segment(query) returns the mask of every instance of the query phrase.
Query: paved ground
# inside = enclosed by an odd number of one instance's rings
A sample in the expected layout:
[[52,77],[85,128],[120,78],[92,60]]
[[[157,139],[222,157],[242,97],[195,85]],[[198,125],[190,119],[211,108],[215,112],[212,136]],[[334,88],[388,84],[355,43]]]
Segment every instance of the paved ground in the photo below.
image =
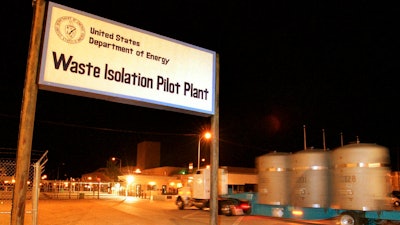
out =
[[[37,224],[40,225],[118,225],[132,225],[130,215],[120,210],[117,210],[115,206],[123,203],[124,199],[107,199],[97,200],[93,199],[87,200],[76,199],[72,200],[39,200],[38,219]],[[10,214],[2,213],[0,216],[0,225],[10,225]],[[33,212],[29,212],[25,214],[24,225],[30,225],[34,224],[32,218]],[[150,200],[142,200],[146,202]],[[29,208],[28,204],[26,208]]]
[[[115,198],[107,199],[90,199],[40,200],[39,204],[37,225],[204,225],[209,224],[209,217],[203,217],[210,214],[205,214],[195,208],[193,211],[186,210],[181,220],[177,220],[171,213],[171,209],[178,213],[174,202],[166,201],[142,199],[125,199],[125,197]],[[263,225],[267,224],[280,225],[319,224],[333,225],[337,223],[333,220],[329,221],[316,221],[312,223],[289,221],[291,220],[265,219],[261,220],[253,217],[239,216],[228,217],[220,216],[224,219],[219,220],[220,225]],[[0,225],[10,225],[10,214],[0,213]],[[24,225],[34,225],[31,212],[25,214]],[[130,201],[141,201],[140,204],[129,204]],[[157,214],[148,209],[160,209]],[[27,205],[28,210],[32,205]],[[2,206],[0,203],[0,210]],[[137,205],[134,207],[130,206]]]

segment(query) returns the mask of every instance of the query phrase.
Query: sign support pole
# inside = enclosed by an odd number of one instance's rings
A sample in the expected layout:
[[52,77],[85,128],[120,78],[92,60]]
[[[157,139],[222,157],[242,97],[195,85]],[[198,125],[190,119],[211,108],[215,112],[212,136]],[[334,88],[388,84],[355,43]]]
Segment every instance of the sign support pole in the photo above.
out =
[[16,163],[15,184],[13,192],[13,200],[11,214],[11,225],[24,225],[24,220],[27,186],[27,182],[29,177],[29,173],[31,154],[34,124],[37,98],[38,87],[36,83],[36,79],[38,72],[38,63],[43,26],[43,21],[46,2],[43,0],[34,0],[32,3],[34,9],[32,27],[28,55],[24,88],[21,109],[19,131],[17,153]]
[[215,114],[211,118],[211,131],[213,135],[211,146],[211,189],[210,198],[211,196],[210,203],[210,225],[218,225],[218,179],[219,157],[219,54],[216,54],[216,69],[215,92]]

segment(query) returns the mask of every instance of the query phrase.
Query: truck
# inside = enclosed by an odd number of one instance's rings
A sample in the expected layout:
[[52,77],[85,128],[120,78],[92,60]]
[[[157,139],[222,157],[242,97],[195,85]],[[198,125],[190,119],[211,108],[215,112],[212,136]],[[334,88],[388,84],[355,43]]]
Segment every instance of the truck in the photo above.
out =
[[[250,203],[251,209],[246,215],[265,216],[297,220],[313,220],[336,219],[338,225],[372,225],[376,224],[383,225],[400,225],[400,208],[395,194],[399,194],[399,190],[394,190],[400,181],[392,179],[390,168],[390,155],[387,148],[376,144],[362,143],[356,143],[339,147],[333,150],[319,149],[314,148],[301,150],[294,153],[278,152],[274,151],[256,158],[256,162],[258,182],[256,192],[228,193],[228,187],[227,173],[222,170],[218,172],[218,188],[219,198],[245,200]],[[181,188],[176,200],[179,209],[195,206],[200,209],[209,207],[210,193],[210,170],[202,169],[195,172],[188,188]],[[235,210],[235,205],[223,205],[218,207]],[[230,212],[224,215],[244,215]]]
[[340,209],[328,207],[326,208],[300,207],[289,205],[283,205],[261,204],[258,201],[258,193],[249,193],[228,194],[226,197],[240,199],[245,199],[250,201],[251,209],[251,213],[247,215],[264,216],[288,219],[292,219],[296,221],[303,220],[314,220],[335,219],[338,225],[381,225],[400,225],[400,209],[386,210],[366,210]]
[[392,179],[390,168],[390,155],[388,149],[377,144],[355,143],[339,147],[331,151],[323,149],[306,149],[293,153],[271,152],[256,158],[258,182],[257,192],[251,193],[228,194],[226,197],[249,200],[251,204],[251,215],[275,217],[290,219],[309,220],[336,219],[338,224],[343,225],[391,224],[400,224],[400,210],[390,194],[399,192],[393,189],[393,183],[399,182]]
[[[188,177],[187,186],[179,188],[175,203],[177,205],[178,209],[182,210],[186,208],[195,207],[199,209],[210,208],[210,203],[211,177],[210,168],[206,167],[207,168],[201,168],[197,170],[192,174]],[[227,184],[228,175],[226,169],[222,168],[218,168],[218,195],[222,196],[228,194],[228,182]]]

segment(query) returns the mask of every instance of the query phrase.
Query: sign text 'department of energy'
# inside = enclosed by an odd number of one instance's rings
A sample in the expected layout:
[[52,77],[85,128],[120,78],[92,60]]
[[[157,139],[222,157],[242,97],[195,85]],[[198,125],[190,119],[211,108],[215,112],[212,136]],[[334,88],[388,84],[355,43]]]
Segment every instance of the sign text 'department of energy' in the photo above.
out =
[[215,86],[215,52],[122,24],[51,2],[49,1],[39,81],[39,87],[42,89],[130,104],[207,116],[214,114]]

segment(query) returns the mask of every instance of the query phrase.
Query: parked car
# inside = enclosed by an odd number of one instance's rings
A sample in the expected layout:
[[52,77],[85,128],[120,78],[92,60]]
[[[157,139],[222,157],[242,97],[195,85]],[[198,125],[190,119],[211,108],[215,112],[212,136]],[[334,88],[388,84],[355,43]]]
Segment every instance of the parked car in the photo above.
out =
[[249,215],[251,212],[251,205],[249,201],[247,200],[238,199],[232,198],[227,198],[219,201],[220,206],[221,214],[228,216],[241,215]]
[[392,194],[392,198],[393,206],[395,207],[399,207],[400,205],[400,191],[393,191]]

